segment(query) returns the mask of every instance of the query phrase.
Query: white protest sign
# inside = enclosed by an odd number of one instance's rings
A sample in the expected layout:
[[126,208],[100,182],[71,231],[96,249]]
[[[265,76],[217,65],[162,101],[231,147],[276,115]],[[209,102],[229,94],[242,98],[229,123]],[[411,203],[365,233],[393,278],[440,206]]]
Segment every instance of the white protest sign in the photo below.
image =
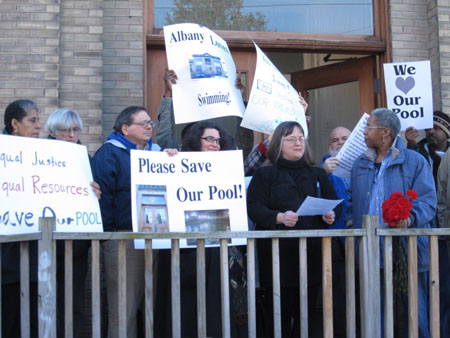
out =
[[93,180],[87,151],[85,146],[63,141],[12,136],[0,135],[0,220],[1,234],[13,234],[37,232],[39,224],[39,217],[56,217],[58,232],[103,232],[103,227],[98,200],[90,185]]
[[[131,183],[133,231],[146,232],[197,232],[220,231],[248,231],[242,151],[192,152],[181,152],[171,158],[165,152],[152,152],[131,150]],[[153,248],[170,248],[170,240],[152,240]],[[196,247],[196,240],[180,240],[180,247]],[[144,248],[144,240],[135,240],[135,247],[140,249]],[[219,245],[219,240],[205,240],[207,246]],[[246,244],[244,239],[233,239],[230,244]]]
[[298,93],[255,43],[257,54],[256,70],[251,92],[244,117],[240,125],[246,128],[264,133],[271,134],[280,123],[286,121],[298,121],[304,130],[305,138],[309,135],[304,110],[299,101]]
[[240,91],[235,87],[236,73],[236,68],[229,49],[225,41],[211,30],[198,24],[186,23],[164,26],[164,33],[168,67],[176,72],[178,79],[176,84],[172,86],[172,91],[175,123],[178,124],[231,115],[242,117],[245,109]]
[[367,146],[365,142],[365,138],[363,132],[367,124],[367,121],[369,117],[368,113],[364,113],[348,138],[336,156],[339,160],[339,164],[336,169],[333,173],[334,175],[345,179],[349,179],[352,167],[354,162],[363,152],[367,150]]
[[405,130],[411,126],[417,129],[424,129],[433,128],[433,102],[431,72],[430,61],[415,61],[417,62],[389,63],[383,65],[384,71],[387,102],[388,108],[395,112],[401,121],[401,130]]

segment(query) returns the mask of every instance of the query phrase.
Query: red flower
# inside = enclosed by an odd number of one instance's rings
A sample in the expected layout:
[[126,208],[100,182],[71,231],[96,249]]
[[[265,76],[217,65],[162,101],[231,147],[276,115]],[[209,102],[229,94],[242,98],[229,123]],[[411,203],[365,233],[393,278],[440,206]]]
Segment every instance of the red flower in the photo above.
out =
[[416,200],[418,196],[416,191],[414,190],[408,190],[407,189],[406,194],[409,198],[409,199],[414,200]]
[[383,202],[382,207],[382,215],[383,221],[393,228],[399,221],[408,219],[411,210],[413,205],[411,201],[417,199],[417,192],[414,190],[408,190],[405,194],[409,197],[407,198],[400,192],[396,192],[392,193],[388,200]]

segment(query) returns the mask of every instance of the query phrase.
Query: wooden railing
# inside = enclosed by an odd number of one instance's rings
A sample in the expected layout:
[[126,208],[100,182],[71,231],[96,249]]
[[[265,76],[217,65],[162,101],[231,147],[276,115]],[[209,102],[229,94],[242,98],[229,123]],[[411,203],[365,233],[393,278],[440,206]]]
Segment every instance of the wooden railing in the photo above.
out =
[[[381,337],[379,236],[384,236],[384,316],[384,337],[393,337],[392,237],[399,236],[408,236],[408,291],[409,337],[418,337],[417,270],[417,235],[429,236],[429,250],[430,268],[429,272],[430,296],[430,337],[439,337],[439,290],[438,235],[450,235],[450,229],[377,229],[377,216],[364,216],[364,229],[334,230],[254,231],[246,232],[180,233],[134,233],[116,232],[94,233],[54,233],[55,218],[40,218],[40,233],[22,235],[0,236],[0,243],[21,242],[21,321],[22,337],[28,337],[30,332],[29,293],[29,264],[28,241],[38,240],[38,257],[39,337],[56,337],[56,241],[65,240],[65,291],[72,291],[72,240],[90,240],[92,265],[92,337],[101,337],[100,260],[100,240],[118,240],[119,280],[119,308],[125,309],[126,279],[126,254],[125,239],[145,239],[145,337],[153,337],[153,314],[154,310],[153,287],[153,260],[152,239],[171,238],[172,337],[181,337],[180,318],[180,239],[197,239],[197,286],[198,336],[206,338],[205,246],[205,240],[211,238],[220,239],[222,333],[225,338],[230,336],[228,257],[228,238],[247,238],[248,337],[256,337],[255,254],[255,240],[261,238],[272,238],[273,304],[274,337],[281,337],[279,238],[299,238],[300,284],[300,307],[301,337],[308,337],[307,272],[307,238],[322,237],[322,267],[323,337],[333,337],[332,270],[331,237],[345,237],[347,337],[356,337],[355,272],[355,237],[359,242],[359,267],[361,326],[361,337]],[[72,337],[72,292],[65,292],[65,327],[66,337]],[[125,311],[119,311],[119,337],[126,337]]]

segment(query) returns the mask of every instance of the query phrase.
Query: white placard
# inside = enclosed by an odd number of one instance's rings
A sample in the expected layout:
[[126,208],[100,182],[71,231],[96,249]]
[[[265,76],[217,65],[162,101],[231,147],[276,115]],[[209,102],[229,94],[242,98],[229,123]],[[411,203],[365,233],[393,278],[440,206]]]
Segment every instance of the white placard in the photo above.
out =
[[395,112],[401,121],[401,130],[405,130],[411,126],[417,129],[424,129],[433,128],[433,105],[432,86],[430,61],[421,61],[398,63],[388,63],[383,65],[385,78],[385,83],[388,108]]
[[13,234],[37,232],[39,224],[39,217],[56,217],[57,223],[57,231],[64,232],[102,232],[103,228],[98,200],[90,185],[93,180],[86,147],[69,142],[4,135],[0,135],[0,222],[1,234]]
[[[181,152],[171,158],[165,152],[152,152],[131,150],[131,181],[133,231],[150,232],[196,232],[219,231],[247,231],[246,193],[244,179],[242,151],[192,152]],[[170,240],[152,240],[153,248],[170,248]],[[180,240],[180,247],[196,247],[196,240]],[[220,244],[217,240],[206,240],[205,245],[210,246],[216,246]],[[135,240],[135,247],[140,249],[144,248],[144,240]],[[230,244],[245,244],[245,239],[233,239]]]
[[348,138],[336,156],[340,160],[338,165],[333,173],[334,175],[345,179],[349,179],[352,167],[354,162],[363,152],[367,150],[367,146],[365,142],[365,138],[363,132],[367,124],[367,121],[369,117],[368,113],[364,113]]
[[298,121],[304,130],[305,138],[309,135],[303,107],[299,102],[299,94],[255,43],[257,54],[256,70],[251,92],[245,114],[240,126],[263,133],[271,134],[280,123],[286,121]]
[[176,72],[178,78],[177,83],[172,86],[172,92],[175,124],[185,123],[225,116],[238,116],[242,117],[245,109],[240,91],[235,87],[236,73],[236,68],[229,49],[225,41],[212,31],[201,25],[188,23],[164,26],[164,33],[168,67]]

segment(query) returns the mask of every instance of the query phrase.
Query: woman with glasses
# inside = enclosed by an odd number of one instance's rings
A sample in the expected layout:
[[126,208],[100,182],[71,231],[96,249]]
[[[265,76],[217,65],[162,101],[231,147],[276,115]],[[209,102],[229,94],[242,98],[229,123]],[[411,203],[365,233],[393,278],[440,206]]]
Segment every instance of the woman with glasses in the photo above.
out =
[[[198,337],[197,328],[197,304],[196,249],[181,249],[180,254],[181,323],[181,337]],[[215,247],[205,249],[206,307],[206,337],[222,337],[221,299],[220,249]],[[182,135],[182,151],[219,151],[236,149],[232,139],[223,128],[216,124],[208,121],[199,121],[184,128]],[[171,310],[169,301],[170,297],[170,277],[170,250],[160,250],[159,256],[160,260],[159,266],[156,301],[156,308],[160,309],[155,314],[156,337],[171,337]],[[233,306],[233,289],[231,286],[231,315],[230,319],[231,325],[231,334],[234,338],[238,336],[235,317],[237,312]],[[243,257],[236,247],[229,247],[230,257]]]
[[[405,195],[407,190],[415,190],[419,196],[412,203],[411,215],[405,220],[400,220],[394,227],[401,228],[429,228],[436,214],[437,200],[434,181],[430,166],[422,155],[417,152],[404,148],[402,140],[398,135],[401,127],[400,121],[395,112],[385,108],[374,109],[367,121],[367,125],[363,133],[368,150],[358,157],[353,165],[350,178],[349,195],[349,204],[347,225],[356,228],[361,228],[364,214],[378,215],[379,227],[384,228],[389,226],[383,222],[382,213],[382,203],[390,197],[393,192],[400,192]],[[428,240],[426,236],[418,236],[417,241],[418,295],[418,317],[419,337],[429,337],[428,322],[428,274]],[[400,243],[394,238],[393,248],[394,274],[394,290],[404,315],[404,322],[407,327],[408,303],[407,290],[408,286],[407,275],[407,243],[406,238],[396,238],[401,239]]]
[[[83,328],[85,317],[84,305],[85,293],[85,284],[88,268],[88,253],[90,246],[90,241],[77,240],[73,242],[73,331],[73,337],[79,337]],[[80,133],[83,129],[83,124],[79,115],[75,110],[64,108],[53,111],[48,118],[45,126],[49,133],[48,138],[63,141],[81,144],[79,137]],[[64,336],[64,241],[58,241],[57,244],[57,330],[57,336]],[[99,186],[96,182],[92,182],[91,186],[99,199],[101,195],[101,191]],[[90,163],[93,158],[89,155]]]
[[[248,188],[247,199],[247,205],[249,217],[255,224],[255,230],[289,230],[312,229],[325,229],[334,222],[339,213],[340,208],[323,215],[315,216],[298,216],[295,212],[308,196],[317,197],[327,199],[338,199],[324,169],[318,166],[314,165],[308,144],[301,125],[294,121],[287,121],[280,124],[274,131],[267,153],[270,164],[257,169]],[[280,239],[280,270],[282,337],[296,337],[300,336],[299,289],[299,252],[298,239]],[[272,266],[271,239],[259,239],[257,243],[260,285],[267,302],[263,305],[269,318],[263,318],[266,332],[261,333],[269,336],[273,336],[272,295]],[[307,264],[308,268],[308,301],[309,313],[308,322],[313,323],[315,319],[313,311],[321,285],[321,243],[320,238],[310,238],[308,242]]]
[[[20,260],[19,243],[3,243],[2,248],[2,325],[2,337],[20,337]],[[37,105],[32,101],[24,99],[20,99],[13,102],[8,105],[5,111],[4,119],[5,129],[3,133],[16,136],[38,138],[40,130],[39,113]],[[36,241],[30,241],[30,332],[32,337],[36,337],[38,333],[37,326],[37,245]]]

